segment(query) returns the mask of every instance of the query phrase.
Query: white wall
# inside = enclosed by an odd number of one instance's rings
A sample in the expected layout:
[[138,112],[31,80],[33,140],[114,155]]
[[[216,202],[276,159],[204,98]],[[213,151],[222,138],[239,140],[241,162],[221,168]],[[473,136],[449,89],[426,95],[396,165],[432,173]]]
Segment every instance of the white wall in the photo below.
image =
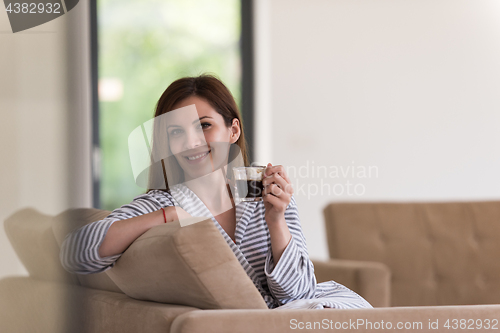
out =
[[[500,199],[500,2],[493,0],[374,1],[364,0],[257,0],[255,14],[256,36],[256,72],[258,120],[271,119],[269,124],[258,125],[258,161],[297,167],[309,165],[309,177],[297,177],[294,184],[303,228],[312,258],[328,258],[322,210],[330,201],[431,201]],[[372,168],[372,178],[351,177],[312,177],[313,166],[356,167],[356,171],[374,165],[378,170],[378,178]],[[342,195],[326,194],[337,183],[336,194],[345,189]],[[358,194],[364,189],[363,196],[354,194],[353,184],[358,184]],[[347,194],[349,180],[352,195]],[[302,192],[297,190],[303,184]]]
[[7,238],[3,226],[3,220],[20,208],[33,207],[44,213],[57,214],[69,207],[89,206],[91,193],[89,151],[90,119],[88,97],[88,69],[86,51],[86,2],[79,4],[69,13],[53,21],[26,31],[12,34],[6,11],[0,11],[0,179],[0,220],[2,224],[0,231],[0,277],[28,273],[18,259]]

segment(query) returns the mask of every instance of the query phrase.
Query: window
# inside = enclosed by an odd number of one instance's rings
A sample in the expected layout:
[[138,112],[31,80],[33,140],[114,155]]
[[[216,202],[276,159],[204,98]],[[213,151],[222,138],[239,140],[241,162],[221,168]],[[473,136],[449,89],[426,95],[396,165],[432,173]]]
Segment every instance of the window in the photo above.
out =
[[[250,111],[242,105],[242,61],[241,57],[242,3],[238,0],[146,0],[142,1],[120,0],[97,0],[92,2],[94,17],[93,29],[94,95],[94,129],[95,133],[94,142],[95,149],[94,206],[111,210],[131,201],[134,197],[146,191],[135,184],[129,159],[127,139],[132,130],[153,116],[156,102],[169,84],[180,77],[210,73],[217,75],[230,89],[242,111],[246,132],[250,126]],[[243,50],[250,50],[247,45]]]

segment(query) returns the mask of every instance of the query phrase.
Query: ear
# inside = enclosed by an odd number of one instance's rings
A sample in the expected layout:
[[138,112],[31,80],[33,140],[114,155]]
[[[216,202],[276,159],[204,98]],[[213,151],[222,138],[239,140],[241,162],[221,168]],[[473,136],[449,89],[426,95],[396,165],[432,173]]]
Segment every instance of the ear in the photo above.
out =
[[240,122],[239,121],[236,117],[232,120],[232,124],[230,128],[231,134],[230,139],[230,143],[235,143],[239,138],[241,134]]

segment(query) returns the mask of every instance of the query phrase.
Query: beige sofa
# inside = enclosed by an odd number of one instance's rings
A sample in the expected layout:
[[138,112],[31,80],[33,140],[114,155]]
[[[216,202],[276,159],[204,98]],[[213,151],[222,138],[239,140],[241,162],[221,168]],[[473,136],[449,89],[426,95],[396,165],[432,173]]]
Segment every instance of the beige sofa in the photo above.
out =
[[[238,332],[286,332],[304,329],[339,329],[346,332],[378,331],[390,324],[392,328],[411,325],[420,332],[429,331],[429,322],[443,327],[445,319],[465,320],[472,319],[484,321],[499,318],[500,305],[380,308],[357,310],[269,310],[218,231],[209,219],[183,228],[174,223],[153,228],[144,234],[129,247],[111,270],[94,275],[75,275],[67,272],[60,266],[59,249],[66,233],[80,226],[105,217],[109,212],[90,209],[70,210],[56,217],[48,216],[31,209],[24,209],[7,218],[4,225],[10,241],[29,273],[28,277],[11,277],[0,280],[0,332]],[[389,298],[389,272],[385,264],[347,260],[333,260],[329,262],[314,262],[318,281],[333,279],[355,290],[375,306],[387,306]]]

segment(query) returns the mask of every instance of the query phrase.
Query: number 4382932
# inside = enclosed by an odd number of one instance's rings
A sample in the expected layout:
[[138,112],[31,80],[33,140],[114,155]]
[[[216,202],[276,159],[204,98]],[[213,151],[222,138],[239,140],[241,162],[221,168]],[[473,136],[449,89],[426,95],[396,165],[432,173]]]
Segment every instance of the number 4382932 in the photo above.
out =
[[443,326],[448,329],[452,329],[455,330],[459,329],[461,330],[465,329],[492,330],[499,330],[498,323],[498,319],[476,319],[478,320],[471,319],[465,320],[467,319],[451,319],[453,320],[448,319]]
[[26,14],[40,14],[44,13],[51,14],[51,13],[56,14],[60,14],[61,4],[59,3],[37,3],[39,4],[31,3],[9,3],[7,7],[6,6],[6,11],[10,14],[12,13],[17,14],[21,13]]

